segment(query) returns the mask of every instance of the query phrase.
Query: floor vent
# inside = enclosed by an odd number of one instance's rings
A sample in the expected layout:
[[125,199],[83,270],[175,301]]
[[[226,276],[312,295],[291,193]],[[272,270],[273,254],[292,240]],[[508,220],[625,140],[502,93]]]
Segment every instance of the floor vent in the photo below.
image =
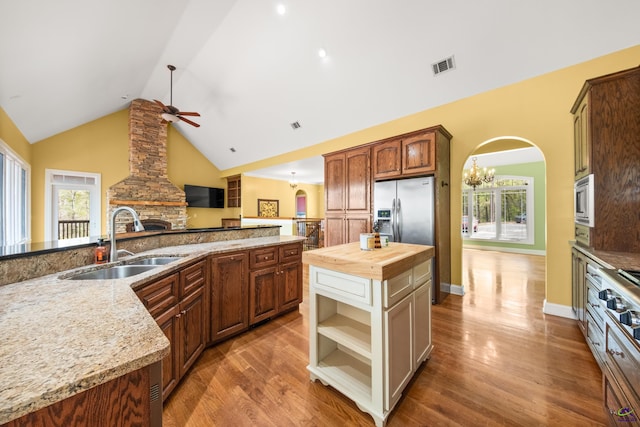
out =
[[454,56],[451,56],[440,61],[432,64],[432,68],[433,70],[434,76],[449,70],[455,69],[455,67]]

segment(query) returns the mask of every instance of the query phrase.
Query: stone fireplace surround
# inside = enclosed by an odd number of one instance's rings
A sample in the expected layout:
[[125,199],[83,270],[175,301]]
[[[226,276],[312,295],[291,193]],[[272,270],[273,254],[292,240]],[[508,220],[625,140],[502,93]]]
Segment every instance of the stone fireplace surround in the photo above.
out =
[[[110,215],[118,206],[130,206],[138,213],[141,219],[157,219],[169,222],[174,230],[185,229],[187,220],[185,193],[168,179],[167,170],[167,124],[162,120],[160,107],[153,102],[142,99],[136,99],[131,102],[129,110],[129,176],[107,189],[107,233],[110,233]],[[132,221],[131,215],[122,212],[116,219],[116,233],[126,233],[126,224]]]

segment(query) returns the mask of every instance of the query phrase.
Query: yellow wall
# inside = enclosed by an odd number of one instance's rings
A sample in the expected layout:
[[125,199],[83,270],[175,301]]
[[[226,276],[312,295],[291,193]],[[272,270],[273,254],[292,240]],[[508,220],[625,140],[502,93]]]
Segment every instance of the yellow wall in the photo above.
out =
[[31,146],[3,109],[0,107],[0,139],[4,141],[9,147],[25,161],[31,165]]
[[257,207],[257,199],[268,199],[279,200],[279,217],[286,218],[292,218],[296,216],[296,211],[295,201],[297,192],[304,191],[307,197],[307,218],[324,218],[324,194],[322,185],[299,183],[296,189],[292,189],[287,181],[261,178],[243,175],[242,178],[242,215],[247,217],[258,216]]
[[[539,148],[544,155],[547,170],[546,215],[547,265],[546,296],[547,302],[567,306],[571,305],[571,261],[569,242],[573,237],[573,151],[572,120],[569,111],[586,79],[638,66],[640,55],[640,45],[583,63],[408,116],[291,153],[221,172],[225,176],[270,166],[299,158],[304,158],[354,146],[441,123],[453,136],[451,147],[451,218],[461,218],[461,181],[464,162],[480,145],[494,138],[509,136],[523,138]],[[452,249],[452,284],[461,284],[462,252],[462,240],[458,229],[454,226],[451,231]]]

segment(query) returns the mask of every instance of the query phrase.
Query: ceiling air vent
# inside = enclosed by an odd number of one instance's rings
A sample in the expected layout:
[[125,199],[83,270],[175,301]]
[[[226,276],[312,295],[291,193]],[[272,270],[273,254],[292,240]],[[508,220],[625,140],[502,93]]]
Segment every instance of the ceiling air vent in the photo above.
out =
[[455,64],[453,55],[440,61],[432,64],[432,68],[433,70],[434,76],[449,70],[455,69]]
[[299,129],[301,126],[301,124],[297,121],[293,122],[289,125],[291,126],[293,130]]

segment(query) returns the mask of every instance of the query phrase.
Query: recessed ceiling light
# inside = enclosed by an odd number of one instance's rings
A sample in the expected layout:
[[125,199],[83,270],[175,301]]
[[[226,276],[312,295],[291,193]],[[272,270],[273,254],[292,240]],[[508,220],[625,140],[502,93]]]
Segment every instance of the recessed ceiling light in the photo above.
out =
[[318,56],[322,58],[325,58],[327,56],[327,52],[324,48],[320,48],[318,51]]
[[286,12],[286,7],[282,4],[278,4],[277,7],[277,13],[280,15],[284,15]]

